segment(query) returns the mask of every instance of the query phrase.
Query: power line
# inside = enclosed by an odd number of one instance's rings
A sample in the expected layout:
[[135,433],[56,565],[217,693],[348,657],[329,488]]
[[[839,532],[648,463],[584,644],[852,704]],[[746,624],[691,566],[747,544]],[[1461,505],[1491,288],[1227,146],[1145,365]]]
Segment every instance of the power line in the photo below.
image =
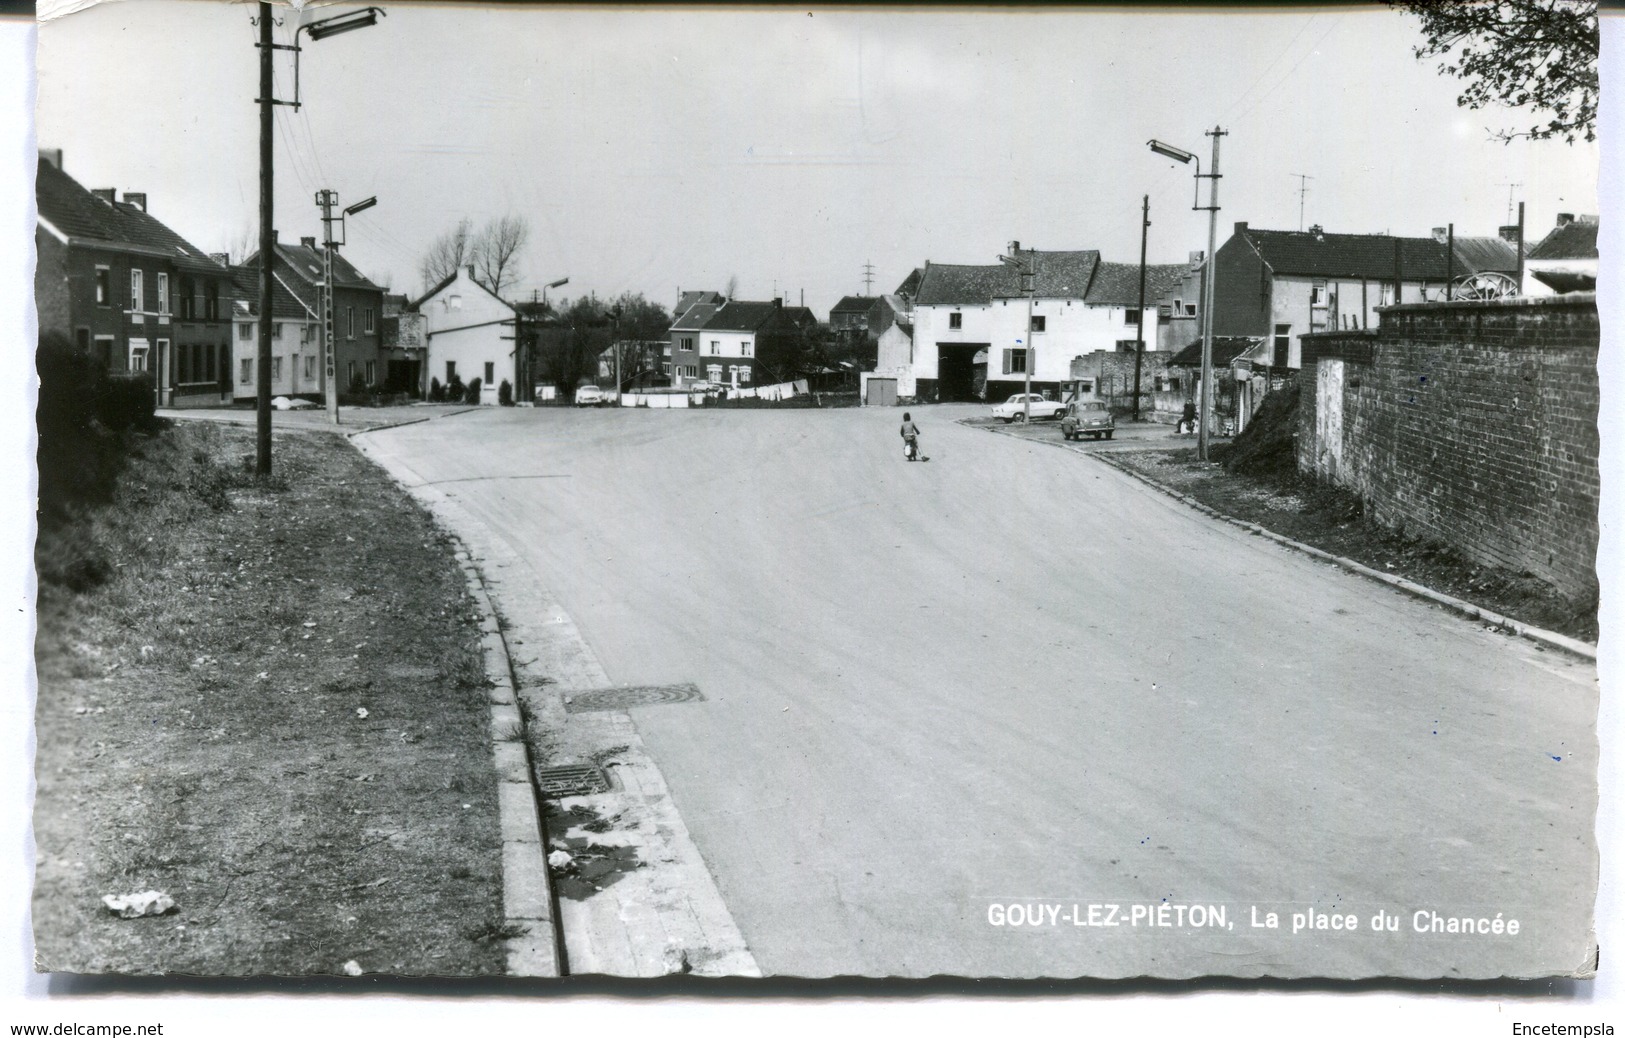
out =
[[870,295],[873,281],[873,272],[874,268],[872,262],[866,262],[864,265],[864,296]]

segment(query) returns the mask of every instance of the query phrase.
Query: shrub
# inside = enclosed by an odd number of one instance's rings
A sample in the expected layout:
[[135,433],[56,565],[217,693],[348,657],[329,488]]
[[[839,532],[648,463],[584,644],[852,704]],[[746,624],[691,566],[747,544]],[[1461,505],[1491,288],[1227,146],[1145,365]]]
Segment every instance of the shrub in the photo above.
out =
[[508,380],[504,380],[500,383],[499,390],[499,404],[502,406],[513,406],[514,402],[512,385]]
[[431,378],[428,396],[429,402],[443,402],[445,399],[445,391],[441,384],[437,378]]
[[478,405],[481,401],[481,381],[477,378],[468,383],[465,393],[464,401],[469,404]]
[[367,391],[367,385],[363,374],[359,372],[355,372],[351,376],[349,383],[349,392],[354,395],[364,395]]
[[450,378],[445,386],[444,395],[446,401],[452,403],[460,403],[464,401],[466,394],[466,388],[460,377],[454,374]]

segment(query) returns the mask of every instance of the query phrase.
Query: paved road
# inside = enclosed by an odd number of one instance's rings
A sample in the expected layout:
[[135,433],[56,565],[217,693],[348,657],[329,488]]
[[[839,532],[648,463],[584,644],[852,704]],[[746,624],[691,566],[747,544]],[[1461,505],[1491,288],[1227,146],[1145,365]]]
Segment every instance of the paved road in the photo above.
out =
[[[954,424],[954,407],[919,411],[929,464],[903,461],[894,411],[487,411],[367,435],[424,480],[438,482],[521,556],[570,613],[616,683],[698,682],[706,701],[635,709],[635,719],[763,972],[802,975],[1528,975],[1586,967],[1595,877],[1595,669],[1513,640],[1198,515],[1086,456]],[[1518,936],[1414,932],[1415,912],[1520,921]],[[994,926],[989,908],[1013,903],[1058,912],[1041,926]],[[1356,916],[1359,929],[1291,932],[1293,913]],[[1074,926],[1073,905],[1113,905],[1127,926]],[[1192,927],[1191,903],[1222,910],[1224,927]],[[1394,919],[1397,932],[1370,932],[1376,912]]]

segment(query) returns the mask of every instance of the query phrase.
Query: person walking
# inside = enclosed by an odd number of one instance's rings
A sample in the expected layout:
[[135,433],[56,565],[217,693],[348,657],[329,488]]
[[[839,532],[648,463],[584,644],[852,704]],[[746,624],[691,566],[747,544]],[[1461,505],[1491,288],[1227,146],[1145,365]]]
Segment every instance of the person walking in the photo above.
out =
[[918,442],[920,433],[917,426],[912,420],[910,414],[905,412],[900,432],[905,444],[905,456],[908,461],[914,461],[918,459],[919,451]]

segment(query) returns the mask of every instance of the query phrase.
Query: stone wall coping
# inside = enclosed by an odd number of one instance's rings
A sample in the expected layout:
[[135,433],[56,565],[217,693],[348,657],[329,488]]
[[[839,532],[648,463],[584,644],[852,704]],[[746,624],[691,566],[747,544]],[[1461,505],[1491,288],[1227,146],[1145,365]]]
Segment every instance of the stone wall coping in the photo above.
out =
[[1595,292],[1579,292],[1545,297],[1520,297],[1498,300],[1456,300],[1393,304],[1373,308],[1378,314],[1445,311],[1470,309],[1487,310],[1509,310],[1554,308],[1596,309],[1597,297]]

